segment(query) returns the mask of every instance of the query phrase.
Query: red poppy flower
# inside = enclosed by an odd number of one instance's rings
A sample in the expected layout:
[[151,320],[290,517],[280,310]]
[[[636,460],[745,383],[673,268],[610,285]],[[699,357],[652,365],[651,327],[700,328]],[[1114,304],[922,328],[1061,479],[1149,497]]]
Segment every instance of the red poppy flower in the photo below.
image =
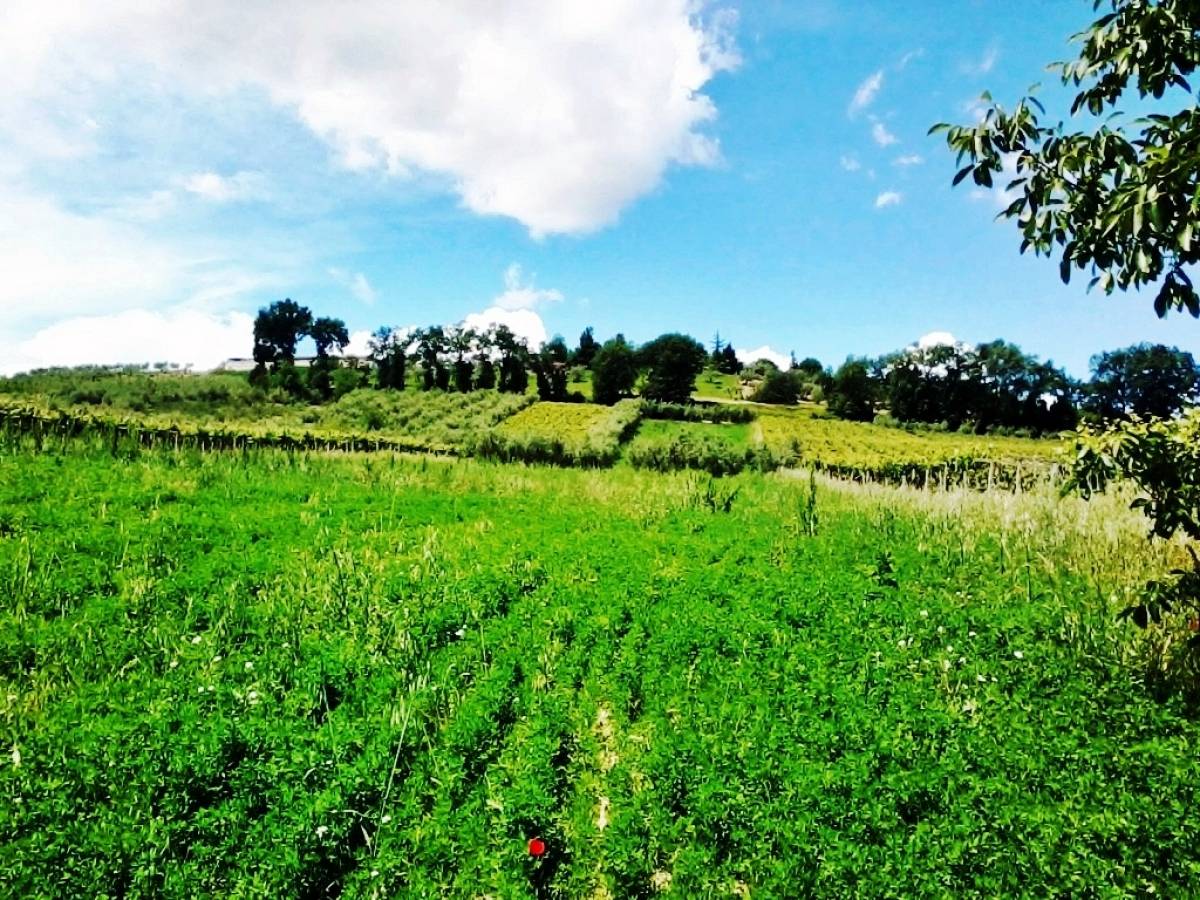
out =
[[531,856],[536,857],[541,857],[546,852],[546,843],[541,839],[536,837],[529,840],[528,845],[528,851]]

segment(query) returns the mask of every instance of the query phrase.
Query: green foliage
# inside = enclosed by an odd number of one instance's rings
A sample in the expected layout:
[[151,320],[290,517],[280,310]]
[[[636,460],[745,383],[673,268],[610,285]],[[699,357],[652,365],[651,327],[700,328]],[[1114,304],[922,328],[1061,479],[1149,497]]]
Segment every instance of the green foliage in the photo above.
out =
[[595,357],[600,348],[600,344],[595,339],[592,326],[587,326],[580,335],[578,346],[571,356],[569,361],[571,365],[585,368],[590,368]]
[[[1077,440],[1077,455],[1070,485],[1086,496],[1105,489],[1113,480],[1126,479],[1133,483],[1139,493],[1132,505],[1143,512],[1150,521],[1153,536],[1166,540],[1178,533],[1200,542],[1200,409],[1194,409],[1177,420],[1131,420],[1108,428],[1082,427]],[[1165,613],[1184,612],[1200,618],[1200,558],[1190,546],[1192,571],[1177,569],[1167,578],[1150,582],[1139,600],[1125,609],[1124,615],[1132,617],[1137,624],[1145,628],[1149,622],[1160,623]],[[1200,635],[1190,639],[1193,647],[1200,649]]]
[[684,421],[702,423],[724,423],[745,424],[754,420],[755,414],[753,407],[704,403],[673,404],[644,400],[641,406],[643,419],[657,420]]
[[826,394],[826,400],[829,411],[840,418],[866,422],[871,421],[874,415],[876,389],[865,363],[860,360],[848,359],[835,373]]
[[[1028,496],[999,498],[994,516],[969,512],[992,497],[947,497],[944,511],[911,505],[912,492],[872,492],[822,480],[820,531],[799,541],[782,526],[804,502],[804,481],[747,474],[723,480],[632,471],[527,470],[463,461],[253,451],[245,455],[155,451],[127,461],[80,442],[40,453],[0,444],[0,717],[4,754],[0,772],[0,883],[11,896],[635,897],[640,896],[1195,896],[1200,890],[1194,755],[1200,725],[1180,702],[1150,704],[1129,666],[1128,630],[1115,625],[1104,598],[1143,581],[1149,562],[1117,516],[1111,545],[1071,521],[1125,512],[1100,500],[1086,515]],[[535,835],[547,853],[535,862],[526,849]],[[1010,565],[1015,549],[1034,565]]]
[[611,465],[619,455],[621,445],[637,427],[640,417],[640,403],[635,400],[624,400],[609,408],[587,404],[539,402],[506,420],[497,429],[480,437],[469,446],[471,454],[494,460],[596,467]]
[[375,331],[369,341],[370,356],[376,367],[378,388],[405,391],[407,371],[407,349],[412,337],[391,327],[381,327]]
[[592,382],[594,402],[606,405],[613,405],[631,393],[638,375],[635,353],[622,335],[617,335],[602,346],[596,354],[592,364],[593,377]]
[[1200,118],[1188,82],[1200,58],[1200,8],[1191,0],[1096,0],[1095,8],[1112,7],[1075,39],[1080,51],[1076,60],[1055,65],[1064,84],[1079,89],[1071,106],[1071,115],[1084,111],[1095,117],[1111,112],[1132,88],[1140,99],[1155,98],[1159,110],[1176,99],[1177,113],[1154,112],[1136,121],[1133,135],[1112,115],[1096,127],[1068,133],[1061,124],[1042,125],[1043,106],[1032,96],[1024,97],[1010,113],[983,95],[989,106],[976,124],[964,126],[936,125],[964,165],[954,178],[955,185],[970,175],[975,184],[989,189],[1011,163],[1017,176],[1005,188],[1018,194],[1001,215],[1016,221],[1023,237],[1020,249],[1049,257],[1060,251],[1060,275],[1067,283],[1073,268],[1095,271],[1091,284],[1109,293],[1162,282],[1153,304],[1160,318],[1172,309],[1183,309],[1200,318],[1200,300],[1184,267],[1200,262],[1200,243],[1194,234],[1198,211],[1194,176],[1200,165]]
[[1076,425],[1075,384],[1064,372],[1021,351],[1017,346],[1000,340],[974,347],[941,345],[923,348],[911,347],[884,357],[875,366],[881,371],[880,398],[893,418],[903,422],[945,423],[951,431],[964,427],[981,432],[1002,428],[1025,428],[1037,433],[1069,430]]
[[313,325],[313,316],[309,309],[296,303],[289,298],[272,304],[259,310],[254,325],[254,359],[261,367],[269,364],[273,367],[281,363],[294,363],[297,342],[302,337],[309,334]]
[[630,464],[636,468],[667,472],[689,469],[703,471],[714,477],[737,474],[748,468],[758,467],[763,470],[773,468],[773,462],[767,452],[730,439],[713,427],[700,426],[687,429],[676,428],[664,433],[650,433],[644,430],[630,443],[625,455]]
[[704,346],[691,337],[680,334],[664,334],[639,348],[637,356],[641,366],[648,370],[642,394],[646,399],[670,403],[686,403],[695,389],[696,378],[703,371],[707,358]]
[[767,373],[755,393],[753,399],[758,402],[770,404],[793,405],[799,400],[800,392],[798,381],[791,372],[783,372],[776,369]]
[[1174,416],[1188,405],[1200,402],[1200,368],[1191,354],[1172,347],[1144,343],[1097,355],[1091,361],[1093,377],[1088,387],[1088,405],[1092,411],[1104,418],[1116,418],[1130,415],[1166,417]]

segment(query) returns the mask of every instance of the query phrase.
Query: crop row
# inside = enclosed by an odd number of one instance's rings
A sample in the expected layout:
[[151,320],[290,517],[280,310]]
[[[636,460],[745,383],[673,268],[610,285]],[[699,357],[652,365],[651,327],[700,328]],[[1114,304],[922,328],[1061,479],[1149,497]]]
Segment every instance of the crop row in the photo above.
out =
[[639,425],[641,412],[640,401],[624,400],[611,407],[568,403],[538,403],[518,413],[470,445],[469,453],[488,459],[596,467],[611,466],[619,456],[621,446]]
[[394,451],[405,452],[454,453],[454,447],[400,438],[328,431],[295,433],[280,432],[244,425],[235,426],[184,424],[157,425],[149,421],[121,419],[77,411],[52,411],[29,407],[0,407],[0,434],[8,445],[29,438],[39,450],[46,445],[84,438],[98,439],[115,453],[128,447],[176,449],[192,448],[205,451],[246,450],[258,448],[354,452]]
[[[0,427],[9,440],[24,434],[40,446],[46,439],[65,440],[87,436],[106,441],[115,452],[121,446],[238,450],[260,447],[307,450],[457,453],[502,461],[593,467],[611,466],[647,414],[647,404],[631,399],[610,407],[570,403],[535,403],[531,397],[504,395],[404,395],[373,391],[352,393],[333,405],[318,422],[263,420],[258,423],[178,420],[163,414],[128,417],[86,409],[56,409],[40,404],[0,405]],[[912,433],[897,429],[824,418],[803,410],[763,410],[750,425],[720,425],[670,419],[646,422],[639,437],[625,447],[625,457],[633,466],[659,471],[696,469],[727,476],[748,468],[809,467],[843,478],[925,486],[1014,487],[1054,475],[1061,442],[937,433]],[[662,406],[650,407],[650,416],[664,416]]]

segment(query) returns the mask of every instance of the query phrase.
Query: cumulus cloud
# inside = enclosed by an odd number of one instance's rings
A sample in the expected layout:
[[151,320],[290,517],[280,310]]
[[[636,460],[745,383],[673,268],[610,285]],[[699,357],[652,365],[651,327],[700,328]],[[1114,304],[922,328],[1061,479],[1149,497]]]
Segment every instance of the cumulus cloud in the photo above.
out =
[[505,290],[492,300],[492,305],[507,310],[533,309],[544,304],[563,301],[563,296],[560,291],[552,289],[540,289],[535,286],[535,277],[531,275],[525,280],[521,265],[512,262],[504,274]]
[[365,330],[356,331],[350,332],[350,340],[343,352],[341,355],[362,358],[370,355],[370,348],[369,343],[372,336],[372,332]]
[[[669,165],[712,165],[721,158],[717,140],[706,131],[718,112],[703,89],[717,74],[737,68],[736,14],[689,0],[516,0],[501,4],[423,0],[346,4],[337,0],[296,0],[283,14],[275,4],[217,0],[199,5],[182,0],[119,0],[83,5],[65,0],[9,0],[0,11],[1,136],[46,132],[22,153],[87,153],[90,139],[81,112],[136,79],[208,97],[247,87],[293,115],[333,149],[343,165],[401,175],[418,170],[442,175],[471,212],[515,218],[535,235],[588,232],[612,223],[628,205],[657,185]],[[217,173],[205,172],[192,184],[205,196],[237,194]]]
[[205,172],[195,173],[183,179],[182,185],[185,191],[212,202],[221,203],[258,199],[264,196],[264,181],[261,174],[252,172],[240,171],[230,176],[223,176],[214,172]]
[[902,201],[903,195],[897,191],[889,190],[881,193],[877,196],[874,205],[876,209],[883,209],[892,206],[899,205]]
[[217,315],[194,309],[178,307],[163,311],[135,309],[109,315],[71,317],[39,330],[27,339],[14,341],[14,352],[0,359],[0,370],[9,373],[35,368],[92,364],[130,364],[170,362],[199,369],[211,369],[229,357],[248,357],[253,347],[253,321],[251,316],[239,312]]
[[463,326],[479,330],[484,330],[494,325],[505,325],[517,336],[523,338],[531,348],[538,348],[547,341],[548,332],[537,308],[563,301],[564,295],[556,289],[543,289],[536,287],[534,275],[526,276],[521,266],[514,262],[504,272],[504,290],[492,299],[488,307],[482,311],[469,314],[463,320]]
[[894,165],[902,167],[910,167],[920,165],[924,163],[924,157],[918,154],[910,154],[897,157],[893,162]]
[[867,109],[872,105],[883,85],[885,72],[881,69],[867,77],[857,88],[848,108],[848,114],[852,117]]
[[839,160],[841,168],[845,171],[850,172],[855,172],[861,170],[861,163],[856,157],[844,155]]
[[875,143],[881,147],[887,147],[898,143],[898,139],[886,126],[882,121],[875,121],[872,126],[871,134]]
[[921,336],[916,342],[916,346],[921,349],[927,349],[938,346],[956,346],[958,342],[952,333],[945,331],[932,331]]
[[773,349],[768,345],[764,345],[755,349],[735,349],[735,353],[742,364],[748,366],[759,360],[766,360],[773,363],[779,368],[783,370],[789,369],[791,364],[790,354],[785,354]]
[[509,309],[493,306],[480,312],[468,314],[462,322],[465,327],[481,331],[495,325],[505,325],[518,337],[523,338],[531,349],[539,348],[546,342],[548,335],[544,322],[536,312],[530,309]]

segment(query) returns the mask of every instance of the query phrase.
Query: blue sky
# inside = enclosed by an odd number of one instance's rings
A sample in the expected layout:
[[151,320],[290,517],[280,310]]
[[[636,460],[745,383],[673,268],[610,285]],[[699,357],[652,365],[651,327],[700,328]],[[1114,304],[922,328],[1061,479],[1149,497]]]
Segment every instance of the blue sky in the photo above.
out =
[[1052,111],[1066,109],[1046,63],[1069,56],[1067,37],[1091,21],[1091,2],[1018,0],[939,3],[809,0],[696,5],[685,0],[514,1],[498,12],[470,2],[233,4],[109,2],[82,14],[68,3],[17,0],[0,12],[0,72],[8,89],[0,108],[0,372],[47,364],[167,359],[204,366],[226,355],[249,355],[249,322],[257,307],[287,295],[362,332],[380,326],[505,320],[531,335],[562,333],[573,343],[583,326],[641,341],[672,329],[837,364],[849,354],[879,354],[938,331],[972,342],[1004,337],[1083,376],[1091,354],[1146,339],[1200,352],[1200,326],[1188,317],[1155,318],[1148,295],[1087,295],[1084,282],[1063,287],[1052,262],[1018,255],[1015,226],[994,221],[998,198],[950,185],[954,159],[926,130],[936,121],[970,122],[972,101],[985,89],[1009,103],[1037,80]]

